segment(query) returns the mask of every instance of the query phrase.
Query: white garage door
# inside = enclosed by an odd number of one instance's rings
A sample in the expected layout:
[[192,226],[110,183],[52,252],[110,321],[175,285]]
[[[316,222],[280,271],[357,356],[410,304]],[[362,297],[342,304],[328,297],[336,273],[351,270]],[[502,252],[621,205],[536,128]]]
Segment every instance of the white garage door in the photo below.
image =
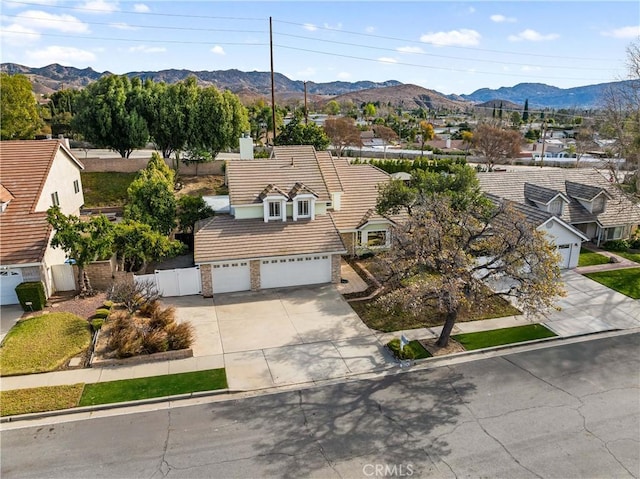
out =
[[221,293],[241,291],[246,291],[251,289],[249,263],[245,261],[235,261],[237,262],[221,263],[212,265],[212,271],[213,293]]
[[23,281],[22,273],[20,269],[11,269],[9,270],[4,270],[0,271],[0,305],[18,304],[19,302],[14,288]]
[[261,284],[261,288],[272,288],[324,283],[331,283],[331,259],[329,255],[306,255],[304,256],[299,256],[265,260],[261,260],[261,269],[260,274]]
[[560,267],[562,269],[566,269],[570,267],[571,254],[572,248],[572,244],[564,244],[557,247],[558,251],[561,256]]

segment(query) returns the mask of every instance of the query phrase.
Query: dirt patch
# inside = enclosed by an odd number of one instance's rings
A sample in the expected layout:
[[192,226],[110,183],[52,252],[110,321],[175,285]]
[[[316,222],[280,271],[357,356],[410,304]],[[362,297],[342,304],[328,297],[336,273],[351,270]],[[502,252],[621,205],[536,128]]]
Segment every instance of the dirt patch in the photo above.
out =
[[187,195],[192,196],[206,196],[223,195],[228,194],[228,190],[224,183],[224,177],[219,175],[210,175],[186,176],[180,175],[178,182],[183,186],[175,193],[178,197]]
[[96,309],[101,308],[106,298],[106,293],[99,293],[94,296],[86,298],[80,298],[75,291],[57,293],[49,298],[46,306],[43,311],[33,312],[24,317],[40,316],[44,312],[66,312],[74,314],[84,319],[89,319],[95,313]]
[[462,345],[456,341],[450,338],[447,346],[443,348],[436,344],[437,338],[430,339],[418,340],[423,346],[433,357],[438,356],[442,356],[455,353],[464,352],[466,351]]

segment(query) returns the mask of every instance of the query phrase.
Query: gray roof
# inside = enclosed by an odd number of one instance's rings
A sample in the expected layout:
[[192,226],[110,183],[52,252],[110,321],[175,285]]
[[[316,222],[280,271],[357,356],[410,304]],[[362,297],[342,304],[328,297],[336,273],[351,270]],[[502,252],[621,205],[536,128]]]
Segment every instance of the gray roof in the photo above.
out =
[[[578,169],[526,169],[497,173],[478,173],[478,177],[482,190],[493,195],[523,204],[528,204],[525,195],[525,183],[562,192],[570,199],[570,203],[564,208],[561,219],[573,225],[583,223],[598,222],[604,227],[608,227],[640,223],[640,207],[634,204],[602,175],[598,170],[588,168]],[[605,190],[609,198],[605,210],[597,214],[592,214],[573,196],[566,189],[567,182]]]
[[609,198],[612,196],[605,191],[602,187],[595,186],[572,182],[567,180],[565,183],[565,188],[567,192],[571,197],[588,201],[592,201],[599,195],[603,193]]
[[539,203],[546,204],[550,202],[559,195],[566,196],[560,191],[525,182],[524,187],[524,195],[525,199]]

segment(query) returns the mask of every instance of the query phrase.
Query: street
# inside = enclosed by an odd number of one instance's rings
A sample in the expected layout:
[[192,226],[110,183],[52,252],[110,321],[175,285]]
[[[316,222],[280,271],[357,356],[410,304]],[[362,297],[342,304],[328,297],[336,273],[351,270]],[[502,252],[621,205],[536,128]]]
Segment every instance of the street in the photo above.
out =
[[613,478],[640,477],[640,332],[558,346],[381,378],[248,398],[34,427],[3,430],[1,440],[2,478],[163,478],[356,477],[366,477]]

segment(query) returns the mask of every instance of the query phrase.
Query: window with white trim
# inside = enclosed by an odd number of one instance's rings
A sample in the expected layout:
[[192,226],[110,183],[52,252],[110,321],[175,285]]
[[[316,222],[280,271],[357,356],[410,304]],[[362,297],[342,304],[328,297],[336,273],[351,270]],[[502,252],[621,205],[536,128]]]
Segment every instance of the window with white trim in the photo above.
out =
[[606,231],[606,240],[617,240],[623,238],[624,228],[623,226],[616,226],[618,227],[607,228]]
[[79,180],[75,179],[73,183],[74,189],[74,193],[77,194],[80,192]]
[[52,204],[54,206],[59,206],[60,204],[58,193],[57,191],[51,194]]
[[269,217],[271,219],[276,219],[281,218],[281,205],[280,201],[269,201],[268,205]]
[[310,217],[310,201],[308,200],[300,200],[298,201],[297,202],[297,217],[300,218]]
[[386,246],[387,242],[387,230],[381,230],[379,231],[371,231],[367,232],[367,247],[382,247]]

